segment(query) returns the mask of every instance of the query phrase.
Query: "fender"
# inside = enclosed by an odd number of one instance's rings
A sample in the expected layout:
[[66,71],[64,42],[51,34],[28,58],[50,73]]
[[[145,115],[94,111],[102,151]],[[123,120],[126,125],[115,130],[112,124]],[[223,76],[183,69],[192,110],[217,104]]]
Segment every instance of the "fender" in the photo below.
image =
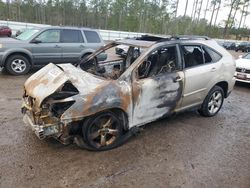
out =
[[[79,63],[81,59],[84,55],[88,54],[91,54],[95,52],[97,50],[95,50],[88,48],[89,49],[84,49],[81,53],[81,54],[79,58]],[[107,54],[106,53],[102,53],[97,56],[98,60],[103,61],[107,59]]]
[[28,58],[30,61],[32,67],[33,65],[32,54],[29,50],[22,48],[12,48],[4,52],[3,57],[1,62],[1,66],[5,65],[7,59],[10,55],[15,54],[23,54],[29,57]]
[[95,50],[88,48],[83,50],[82,51],[80,57],[81,59],[84,55],[88,54],[92,54],[91,53],[95,52]]

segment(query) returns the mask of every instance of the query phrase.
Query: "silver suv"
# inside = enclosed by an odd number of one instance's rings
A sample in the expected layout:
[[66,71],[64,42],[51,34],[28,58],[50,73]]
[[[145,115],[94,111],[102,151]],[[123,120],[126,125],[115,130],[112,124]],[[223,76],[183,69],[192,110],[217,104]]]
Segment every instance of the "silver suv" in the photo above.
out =
[[[98,48],[99,48],[105,45],[98,31],[96,30],[85,28],[56,27],[55,27],[48,27],[41,29],[31,29],[26,31],[14,39],[10,38],[0,38],[0,66],[5,67],[7,71],[11,74],[15,75],[19,75],[28,73],[30,69],[34,66],[42,66],[52,62],[56,64],[59,63],[70,63],[74,64],[79,63],[80,59],[81,59],[94,52]],[[104,53],[99,56],[100,59],[105,59],[105,55]]]
[[[22,111],[24,115],[24,121],[29,124],[40,139],[53,137],[65,144],[75,142],[78,146],[93,150],[105,150],[117,147],[138,131],[139,127],[145,124],[181,111],[196,107],[202,116],[210,117],[216,115],[221,109],[224,99],[228,97],[235,83],[234,73],[235,69],[235,60],[225,49],[209,38],[187,37],[182,37],[173,37],[160,39],[156,41],[150,41],[129,39],[112,42],[88,57],[77,67],[70,64],[55,65],[50,64],[31,76],[26,82],[24,86],[23,104]],[[129,47],[126,56],[115,55],[115,47],[119,45],[125,45]],[[105,51],[109,54],[106,61],[98,61],[97,55]],[[134,55],[135,48],[140,55]]]

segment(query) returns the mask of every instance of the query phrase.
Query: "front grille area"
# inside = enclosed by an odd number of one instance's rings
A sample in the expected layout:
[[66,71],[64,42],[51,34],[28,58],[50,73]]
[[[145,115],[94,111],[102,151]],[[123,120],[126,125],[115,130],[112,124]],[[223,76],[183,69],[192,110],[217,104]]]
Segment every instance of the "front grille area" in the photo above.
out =
[[[250,69],[238,68],[236,68],[236,72],[246,73],[250,73]],[[245,70],[242,70],[243,69]]]

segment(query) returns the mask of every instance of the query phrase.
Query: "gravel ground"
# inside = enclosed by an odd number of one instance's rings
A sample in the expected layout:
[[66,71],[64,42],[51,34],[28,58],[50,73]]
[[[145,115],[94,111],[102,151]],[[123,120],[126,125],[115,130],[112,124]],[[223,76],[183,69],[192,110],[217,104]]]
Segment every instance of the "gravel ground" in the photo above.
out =
[[[117,149],[104,152],[91,152],[79,149],[76,145],[64,146],[52,139],[41,141],[33,134],[29,127],[24,126],[20,110],[22,93],[22,86],[28,76],[15,77],[0,73],[0,129],[0,187],[6,188],[11,187],[101,187],[164,187],[171,187],[175,188],[186,187],[191,188],[210,187],[229,187],[250,188],[250,113],[249,104],[250,84],[237,84],[230,97],[225,100],[223,107],[216,117],[208,118],[201,117],[194,111],[188,111],[167,119],[148,124],[142,132]],[[235,57],[239,55],[234,53]]]

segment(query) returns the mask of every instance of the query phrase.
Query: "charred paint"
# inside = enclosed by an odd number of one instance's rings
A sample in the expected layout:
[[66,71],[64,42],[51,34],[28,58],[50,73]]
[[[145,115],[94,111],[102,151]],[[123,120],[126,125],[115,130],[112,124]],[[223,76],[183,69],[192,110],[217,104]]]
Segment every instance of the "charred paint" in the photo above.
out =
[[133,105],[138,105],[139,100],[140,98],[139,99],[141,92],[141,88],[140,84],[136,81],[135,80],[132,84],[133,96]]
[[177,73],[163,73],[165,74],[160,74],[156,76],[152,76],[152,77],[139,80],[133,86],[133,96],[136,96],[135,89],[140,89],[139,97],[134,105],[133,110],[133,121],[132,126],[143,124],[147,123],[156,119],[163,117],[167,114],[170,114],[176,107],[178,103],[181,99],[182,93],[182,83],[174,80],[178,75]]
[[115,108],[119,108],[126,112],[130,104],[131,98],[129,93],[128,90],[120,89],[123,87],[116,84],[115,81],[110,81],[105,86],[101,85],[88,95],[86,96],[81,96],[83,97],[77,96],[73,97],[76,101],[74,105],[62,115],[61,119],[77,119],[85,117],[96,113],[105,110]]
[[[57,119],[53,117],[53,113],[46,114],[47,116],[42,118],[40,115],[35,116],[38,121],[42,119],[44,124],[64,124],[61,131],[66,136],[68,132],[68,126],[71,126],[75,122],[83,119],[89,116],[108,109],[117,108],[121,109],[127,114],[130,128],[134,126],[138,126],[163,116],[167,113],[171,112],[175,108],[181,97],[182,87],[182,82],[175,83],[174,78],[178,75],[175,73],[162,75],[158,77],[147,78],[141,80],[131,79],[128,74],[124,74],[125,78],[119,77],[121,73],[117,70],[113,70],[111,77],[113,77],[108,79],[103,75],[104,78],[85,72],[69,64],[56,65],[50,64],[39,71],[30,78],[25,84],[25,88],[30,96],[37,98],[36,105],[42,112],[42,105],[47,103],[51,105],[58,102],[57,100],[49,100],[49,97],[53,94],[61,90],[66,82],[70,82],[79,92],[78,94],[61,100],[62,103],[69,100],[74,102],[70,107],[65,110],[61,116]],[[150,42],[140,41],[139,43],[144,47],[149,47],[154,43]],[[128,40],[129,45],[139,46],[137,41]],[[126,41],[123,42],[111,43],[110,46],[125,43]],[[88,57],[90,58],[100,52],[100,50]],[[129,67],[128,71],[133,71],[133,68]],[[143,57],[139,57],[138,61],[142,60]],[[136,62],[132,66],[136,67]]]
[[31,81],[27,87],[25,88],[27,93],[31,93],[29,92],[31,91],[39,84],[44,84],[44,85],[48,84],[49,81],[48,78],[44,78],[42,75],[40,76],[36,79],[32,80]]

